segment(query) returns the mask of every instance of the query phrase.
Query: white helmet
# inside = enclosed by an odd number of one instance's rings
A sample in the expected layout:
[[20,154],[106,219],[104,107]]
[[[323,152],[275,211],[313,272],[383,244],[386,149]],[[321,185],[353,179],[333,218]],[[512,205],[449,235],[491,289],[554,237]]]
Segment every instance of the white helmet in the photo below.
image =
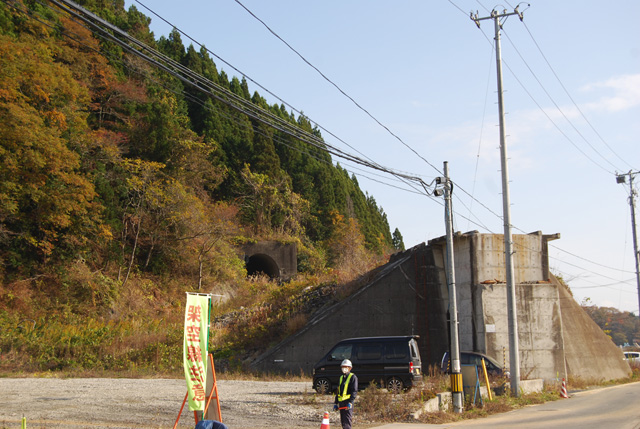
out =
[[350,360],[348,359],[342,360],[341,367],[347,367],[352,368],[352,364]]

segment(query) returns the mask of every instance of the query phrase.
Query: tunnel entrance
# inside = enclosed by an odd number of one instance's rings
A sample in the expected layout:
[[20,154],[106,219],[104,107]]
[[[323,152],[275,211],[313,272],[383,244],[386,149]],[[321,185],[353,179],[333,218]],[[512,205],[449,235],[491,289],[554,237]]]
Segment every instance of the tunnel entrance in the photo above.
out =
[[276,262],[269,255],[263,254],[255,254],[250,256],[246,262],[247,275],[251,276],[263,274],[268,276],[273,279],[275,278],[279,278],[280,274],[280,270]]

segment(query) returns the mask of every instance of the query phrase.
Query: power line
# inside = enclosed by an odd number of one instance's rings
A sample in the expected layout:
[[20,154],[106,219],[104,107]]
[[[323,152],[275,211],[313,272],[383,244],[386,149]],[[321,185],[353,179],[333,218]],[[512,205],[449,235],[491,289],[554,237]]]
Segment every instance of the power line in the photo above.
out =
[[[536,101],[533,97],[526,89],[522,83],[517,77],[515,73],[509,67],[506,61],[505,62],[505,63],[511,72],[513,76],[515,76],[518,82],[525,90],[529,96],[536,104],[540,109],[547,117],[565,137],[570,141],[571,141],[560,129],[551,119]],[[552,246],[555,248],[568,254],[583,260],[587,262],[609,269],[623,272],[630,273],[632,272],[626,270],[622,270],[601,264],[579,256],[571,253],[571,252],[566,251],[556,246]],[[452,5],[466,16],[468,16],[466,12],[465,12],[456,4],[452,1],[448,0]],[[502,217],[498,214],[494,212],[483,204],[481,204],[484,208],[494,215],[500,219],[502,219]],[[601,275],[599,274],[594,272],[572,264],[566,263],[568,264],[586,271],[596,275]],[[483,34],[492,47],[493,50],[493,45],[485,33],[483,31]],[[514,226],[514,228],[518,229],[521,232],[526,234],[526,232],[521,229]],[[479,0],[478,3],[486,10],[488,10],[484,6]],[[595,163],[591,158],[590,158],[583,152],[584,155],[593,162]],[[468,195],[474,200],[476,199],[472,196],[474,195]],[[582,151],[574,144],[578,150]],[[603,167],[596,163],[596,164],[602,168],[604,168]],[[554,258],[550,256],[551,259],[557,259],[555,258]],[[528,249],[529,251],[534,250],[532,249]],[[459,189],[463,189],[462,188],[458,186]],[[561,262],[565,262],[560,260],[559,260]],[[606,168],[605,171],[607,171]],[[489,230],[488,227],[487,230]],[[526,28],[526,23],[525,26]],[[517,52],[517,47],[516,50]],[[525,63],[526,65],[526,60]],[[528,68],[528,63],[527,66]]]
[[467,14],[467,12],[466,12],[462,9],[455,3],[451,0],[446,0],[466,16]]
[[364,108],[354,99],[310,62],[274,31],[264,22],[238,0],[234,0],[252,16],[267,28],[269,32],[270,32],[301,58],[306,63],[322,76],[324,79],[332,85],[355,105],[384,129],[392,136],[425,162],[441,175],[443,173],[429,161],[409,145],[401,138],[393,132],[385,125],[368,111],[368,110]]
[[[556,258],[552,258],[555,260],[571,266],[575,268],[579,268],[583,271],[588,272],[607,279],[614,281],[618,281],[620,280],[609,276],[591,271],[580,266],[563,260]],[[623,270],[618,270],[616,271],[620,271],[624,272]]]
[[[210,81],[195,73],[173,60],[138,41],[121,30],[68,0],[52,1],[67,12],[73,14],[87,23],[101,35],[110,39],[131,53],[139,56],[148,62],[184,82],[202,91],[233,108],[257,120],[322,149],[326,149],[333,155],[398,176],[402,175],[391,171],[347,153],[328,144],[312,134],[305,132],[271,113],[259,108],[249,101]],[[107,29],[125,38],[124,42],[111,34]],[[70,8],[78,9],[82,14],[75,13]],[[139,49],[133,49],[127,42],[131,43]]]
[[591,123],[575,101],[567,89],[550,63],[529,29],[525,22],[524,26],[531,38],[541,55],[544,60],[561,86],[564,91],[578,111],[582,117],[592,130],[598,137],[614,155],[628,166],[634,169],[624,158],[620,157],[616,151],[609,145]]
[[490,65],[487,79],[487,83],[485,91],[485,99],[483,105],[483,109],[480,132],[478,142],[478,148],[475,167],[474,174],[473,184],[471,194],[472,200],[469,209],[469,215],[471,215],[471,211],[473,203],[473,198],[475,198],[475,189],[476,185],[478,168],[479,164],[481,147],[483,135],[485,118],[486,114],[488,97],[490,85],[490,79],[492,74],[493,50],[492,46],[489,65]]
[[[271,33],[282,42],[305,62],[323,77],[327,81],[335,87],[345,96],[355,104],[358,108],[362,110],[377,123],[408,148],[416,155],[434,169],[441,174],[439,169],[437,168],[410,146],[372,115],[350,96],[309,61],[273,30],[262,20],[258,17],[238,0],[234,0],[253,17],[261,23]],[[459,184],[455,183],[456,186],[472,198],[473,201],[476,201],[492,213],[496,214],[489,209],[472,195],[463,189]],[[471,222],[488,230],[484,225],[471,221]],[[449,0],[451,4],[457,7],[453,2]],[[469,220],[466,216],[464,218]],[[459,10],[463,10],[458,7]]]
[[612,270],[630,274],[635,274],[635,272],[622,269],[619,269],[608,266],[588,259],[562,249],[554,245],[551,245],[553,248],[569,255],[590,263],[596,265]]
[[[195,73],[189,69],[138,41],[116,27],[69,1],[62,0],[63,5],[53,0],[58,7],[86,23],[90,26],[89,30],[117,44],[129,52],[142,58],[149,63],[227,105],[252,118],[337,157],[376,170],[395,176],[413,188],[416,194],[418,190],[409,182],[417,182],[429,197],[430,192],[426,183],[421,178],[398,172],[361,159],[338,149],[321,140],[313,134],[309,134],[276,116],[257,107],[227,90]],[[126,40],[122,41],[104,28],[105,27]],[[126,41],[131,43],[139,49],[133,49]],[[77,13],[70,9],[75,7],[81,13]]]
[[579,136],[581,137],[583,141],[589,145],[593,151],[605,161],[611,165],[615,170],[617,167],[601,154],[586,138],[577,128],[560,107],[556,102],[551,95],[544,86],[536,74],[531,68],[520,52],[515,44],[511,39],[505,30],[504,33],[527,68],[556,108]]
[[[525,92],[538,108],[546,117],[549,121],[567,141],[573,145],[581,154],[595,165],[602,169],[609,174],[614,174],[595,161],[580,148],[559,126],[542,107],[512,69],[507,61],[503,59],[503,63],[507,68],[513,77],[518,83]],[[492,44],[492,43],[488,36],[483,32],[482,33],[488,43]]]
[[[264,91],[272,96],[283,104],[290,108],[300,116],[303,116],[303,112],[292,105],[265,87],[245,73],[234,66],[193,38],[188,34],[161,16],[144,4],[137,0],[133,0],[137,3],[183,35],[194,43],[199,46],[247,79]],[[338,137],[320,124],[314,121],[309,118],[311,122],[323,131],[369,160],[373,162],[372,160],[368,158],[351,145]]]
[[[609,288],[617,291],[622,292],[633,294],[635,295],[636,291],[628,291],[622,288],[616,288],[614,289],[613,286],[615,286],[619,284],[627,284],[625,280],[620,282],[601,285],[583,286],[570,286],[572,290],[573,289],[588,289]],[[629,280],[633,280],[635,279],[631,279]]]
[[[525,23],[525,28],[531,37],[542,56],[567,95],[575,106],[581,115],[594,132],[607,147],[613,153],[620,159],[628,165],[630,165],[616,153],[598,132],[584,114],[561,81],[544,54]],[[590,161],[607,172],[611,174],[611,172],[596,162],[577,146],[560,128],[533,97],[510,67],[506,61],[503,62],[527,94],[547,118],[566,139],[581,153]],[[579,134],[592,148],[599,155],[613,166],[613,165],[596,150],[573,125],[556,104],[558,109]],[[448,0],[454,7],[464,14],[467,15],[459,6],[452,1]],[[542,88],[553,102],[553,100],[546,90],[543,85],[539,82]],[[537,78],[526,62],[523,58],[523,60],[537,81]],[[523,56],[517,50],[514,43],[509,39],[521,58]],[[478,0],[477,1],[485,10],[489,10]],[[492,44],[487,35],[482,32],[489,43]]]
[[[237,3],[241,6],[256,19],[264,25],[265,27],[288,47],[292,50],[299,56],[308,64],[312,67],[324,78],[339,89],[341,92],[354,102],[357,106],[361,108],[361,106],[333,82],[326,77],[321,71],[314,66],[308,61],[297,51],[288,43],[278,35],[259,18],[252,12],[241,3],[236,0]],[[203,46],[177,27],[169,22],[147,7],[138,0],[134,0],[138,3],[157,16],[161,19],[166,23],[170,25],[178,31],[200,46]],[[411,148],[403,141],[393,133],[390,133],[394,136],[400,140],[404,145],[408,147],[420,158],[437,171],[439,171],[431,163]],[[493,213],[491,210],[470,194],[466,191],[458,184],[456,182],[456,186],[472,198],[473,201],[476,201],[488,210]],[[486,226],[470,220],[469,218],[462,216],[464,218],[477,225],[486,229]],[[380,122],[367,112],[366,113],[370,116],[378,123],[381,125]],[[231,66],[242,74],[246,77],[246,75],[238,70]],[[389,128],[382,126],[386,129],[390,132]],[[429,196],[429,192],[427,190],[427,196]],[[271,94],[274,95],[270,91],[266,90]],[[346,144],[343,140],[339,140],[342,142]],[[214,55],[219,58],[216,54],[212,53]],[[260,84],[259,87],[264,88]],[[497,214],[498,218],[501,217]],[[347,144],[349,147],[353,147]],[[422,185],[424,189],[424,184],[422,184]],[[283,100],[278,97],[281,101]],[[254,82],[256,81],[250,79]],[[323,128],[323,130],[327,130]]]
[[[138,0],[133,0],[152,13],[164,22],[171,26],[193,42],[222,61],[236,71],[246,78],[290,108],[301,116],[303,115],[301,111],[297,109],[244,73],[226,61],[184,32]],[[368,157],[351,145],[338,137],[330,131],[315,121],[312,121],[316,126],[329,135],[333,137],[373,163],[379,166],[381,166]],[[319,72],[322,76],[326,78],[319,70],[312,65],[285,41],[282,39],[274,32],[261,20],[239,2],[237,2],[259,21],[277,37],[291,49],[299,55],[306,62]],[[412,187],[414,187],[406,179],[400,179]]]
[[[140,75],[145,78],[169,91],[182,96],[208,110],[212,111],[215,110],[204,104],[202,101],[183,91],[180,92],[157,81],[147,74],[133,69],[123,62],[115,58],[111,55],[107,55],[115,62],[118,62],[124,67],[133,72]],[[60,32],[60,34],[72,40],[93,51],[102,55],[103,53],[88,45],[78,38],[72,37],[69,33],[54,27],[46,22],[36,18],[23,9],[18,8],[14,5],[10,5],[11,7],[50,28]],[[425,195],[425,192],[421,192],[406,180],[395,179],[412,187],[414,189],[409,189],[391,184],[387,182],[370,177],[368,174],[372,174],[375,176],[384,177],[378,174],[372,173],[365,174],[359,173],[360,176],[383,185],[419,195]],[[293,146],[284,141],[280,136],[272,136],[275,142],[289,147],[290,149],[298,151],[311,157],[320,162],[333,165],[330,161],[318,157],[308,151],[304,150],[297,146]],[[222,116],[242,127],[248,127],[246,122],[242,122],[222,111],[218,111]],[[253,131],[266,137],[269,137],[258,128],[252,125],[251,127]],[[72,18],[79,25],[91,31],[90,28]],[[348,168],[342,167],[345,171],[356,174]],[[45,7],[50,8],[50,6],[36,0]],[[365,171],[357,167],[352,166],[354,170]],[[433,199],[427,191],[426,197]],[[80,37],[77,33],[70,32],[74,35]],[[9,4],[9,0],[2,0],[6,3]],[[439,200],[433,200],[440,204]]]

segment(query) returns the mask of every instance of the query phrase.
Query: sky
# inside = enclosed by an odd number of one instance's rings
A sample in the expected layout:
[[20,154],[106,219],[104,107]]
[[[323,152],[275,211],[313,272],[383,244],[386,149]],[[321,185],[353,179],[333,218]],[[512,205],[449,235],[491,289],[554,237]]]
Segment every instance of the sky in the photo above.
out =
[[[493,20],[482,20],[479,29],[469,16],[470,11],[487,18],[493,10],[512,12],[517,2],[490,3],[485,0],[329,0],[310,2],[295,0],[140,0],[125,0],[152,19],[151,28],[157,38],[170,34],[171,24],[190,37],[182,35],[183,44],[203,44],[210,50],[218,69],[248,81],[250,92],[258,91],[271,105],[285,103],[292,112],[302,112],[319,127],[327,143],[393,170],[421,177],[428,183],[443,173],[443,162],[448,162],[449,174],[455,185],[453,193],[454,229],[461,232],[503,233],[497,80]],[[561,238],[549,243],[550,270],[568,282],[576,301],[639,313],[631,221],[629,175],[626,184],[618,184],[615,176],[640,170],[640,2],[633,0],[604,2],[591,0],[532,0],[519,6],[524,21],[513,15],[502,22],[501,42],[506,140],[513,233],[559,233]],[[334,159],[356,176],[362,189],[373,197],[387,215],[391,231],[398,227],[407,248],[445,235],[443,198],[431,197],[391,176]]]

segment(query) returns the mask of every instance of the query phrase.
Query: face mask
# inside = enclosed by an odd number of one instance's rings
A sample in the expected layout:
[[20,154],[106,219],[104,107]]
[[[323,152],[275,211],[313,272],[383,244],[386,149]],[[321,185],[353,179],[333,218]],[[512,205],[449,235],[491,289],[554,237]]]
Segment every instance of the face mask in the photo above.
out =
[[350,369],[351,368],[346,367],[342,367],[341,369],[343,374],[345,374],[345,375],[349,373]]

